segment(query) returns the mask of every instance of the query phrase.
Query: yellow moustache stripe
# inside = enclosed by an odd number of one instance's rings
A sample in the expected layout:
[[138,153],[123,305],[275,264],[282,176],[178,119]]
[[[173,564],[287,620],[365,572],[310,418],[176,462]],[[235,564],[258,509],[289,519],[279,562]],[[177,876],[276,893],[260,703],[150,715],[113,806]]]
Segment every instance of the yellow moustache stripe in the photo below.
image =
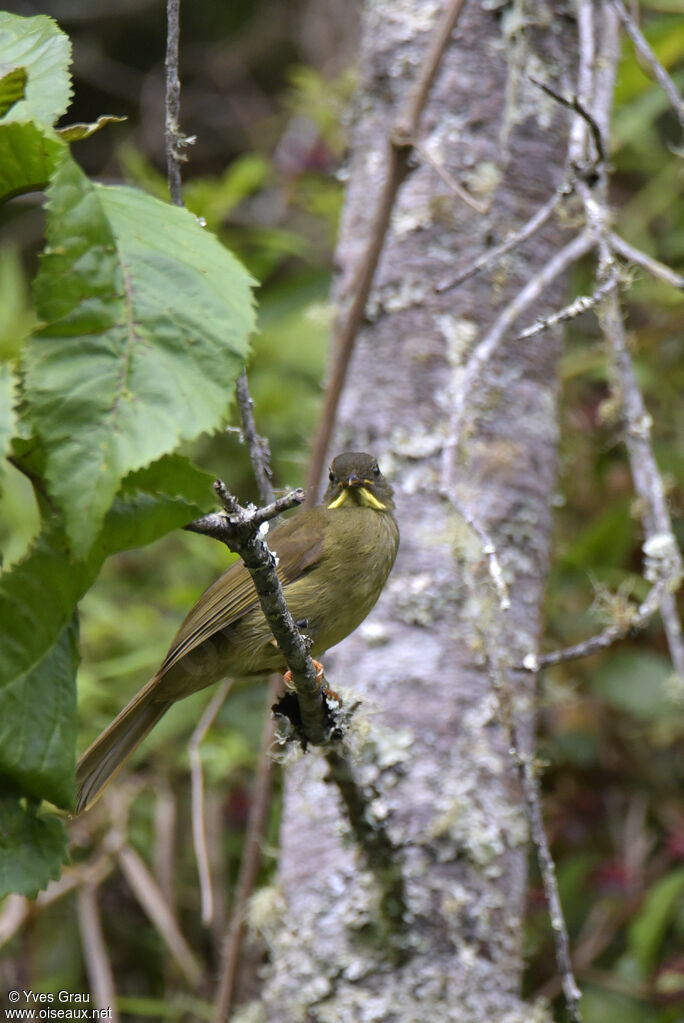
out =
[[328,506],[328,509],[335,509],[340,507],[346,500],[348,496],[348,491],[344,487],[338,497],[333,500]]
[[[386,510],[386,505],[381,502],[365,487],[355,487],[353,491],[358,494],[362,504],[375,510],[380,511]],[[350,496],[350,490],[344,487],[339,495],[328,505],[328,509],[335,509],[340,507]]]
[[380,511],[384,511],[387,506],[378,500],[371,491],[364,487],[360,487],[358,490],[359,495],[363,504],[376,510]]

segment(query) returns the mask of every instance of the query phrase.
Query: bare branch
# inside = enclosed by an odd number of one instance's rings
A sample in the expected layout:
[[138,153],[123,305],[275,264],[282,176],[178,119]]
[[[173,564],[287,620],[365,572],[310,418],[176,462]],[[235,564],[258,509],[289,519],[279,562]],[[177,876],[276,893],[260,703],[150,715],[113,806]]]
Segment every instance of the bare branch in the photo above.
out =
[[269,686],[267,697],[267,712],[264,718],[259,752],[258,769],[254,784],[233,909],[224,939],[219,976],[220,980],[215,1009],[215,1023],[222,1023],[229,1018],[232,1006],[235,981],[244,932],[246,906],[255,886],[261,859],[261,845],[266,825],[272,792],[274,767],[270,752],[274,736],[274,724],[269,712],[280,684],[278,676]]
[[654,585],[646,598],[639,607],[635,607],[630,615],[622,616],[623,620],[610,625],[601,632],[577,644],[541,655],[530,654],[523,661],[523,668],[532,672],[570,660],[579,659],[608,648],[614,643],[645,627],[659,608],[665,587],[664,581]]
[[493,640],[489,629],[483,629],[483,635],[488,663],[490,680],[498,700],[500,717],[508,739],[509,751],[517,770],[524,798],[526,814],[536,854],[548,907],[554,940],[556,961],[565,998],[568,1016],[572,1023],[581,1023],[579,1004],[581,993],[577,985],[571,964],[569,939],[559,892],[555,868],[544,824],[541,794],[532,755],[525,752],[521,732],[516,723],[513,685],[509,673],[505,670],[497,644]]
[[198,724],[192,734],[188,747],[188,751],[191,768],[192,813],[192,827],[193,843],[200,882],[202,923],[206,926],[213,921],[213,899],[211,875],[207,850],[204,811],[204,788],[200,746],[220,709],[232,685],[232,680],[227,680],[216,690],[204,711]]
[[[681,584],[682,572],[681,556],[673,532],[663,480],[659,472],[651,441],[652,419],[645,406],[628,349],[624,323],[616,289],[609,287],[598,316],[612,358],[625,427],[625,438],[635,490],[644,509],[642,517],[645,536],[646,576],[654,583],[661,579],[668,584],[661,591],[660,608],[673,666],[680,677],[684,679],[684,645],[681,625],[673,592]],[[612,0],[610,4],[601,8],[600,49],[596,57],[593,94],[593,116],[601,127],[605,139],[612,109],[613,91],[619,52],[617,17],[619,4]],[[600,286],[617,280],[616,262],[613,250],[605,168],[601,168],[597,184],[591,189],[582,181],[577,186],[584,205],[587,227],[598,245],[598,278]],[[588,6],[589,12],[584,22],[580,19],[580,60],[586,64],[594,49],[593,11],[590,0],[579,0],[580,6]],[[658,559],[653,561],[650,550],[658,552]]]
[[275,496],[272,484],[272,474],[270,466],[270,451],[268,441],[257,433],[253,410],[254,403],[249,392],[246,370],[236,381],[236,393],[242,421],[244,438],[247,444],[254,473],[261,500],[265,504],[271,504],[274,500]]
[[641,59],[650,67],[653,76],[665,93],[679,120],[682,130],[684,130],[684,102],[673,80],[656,57],[635,21],[620,0],[610,0],[634,46]]
[[520,778],[525,798],[528,818],[549,910],[549,915],[554,937],[557,964],[559,969],[568,1015],[572,1023],[581,1023],[579,1004],[581,994],[574,977],[570,954],[569,938],[562,908],[554,864],[544,826],[539,785],[533,762],[530,758],[516,754]]
[[178,71],[179,64],[180,12],[180,0],[167,0],[167,46],[165,63],[166,85],[166,102],[165,133],[168,183],[171,201],[174,205],[183,206],[180,162],[186,159],[182,148],[188,142],[179,130],[180,108],[180,83]]
[[531,325],[516,336],[515,341],[526,340],[561,323],[566,322],[597,306],[606,295],[617,286],[617,281],[612,279],[600,285],[590,296],[579,296],[561,310],[546,317],[541,317]]
[[567,181],[562,184],[545,204],[517,231],[512,233],[499,245],[482,255],[465,269],[458,273],[455,277],[438,282],[434,289],[438,292],[443,292],[460,285],[482,270],[487,268],[496,262],[504,255],[528,239],[543,226],[564,198],[572,194],[575,184],[571,181]]
[[614,231],[609,234],[609,240],[611,247],[625,259],[640,266],[653,276],[662,280],[680,290],[684,290],[684,275],[678,274],[672,269],[626,241]]
[[113,972],[102,931],[97,896],[97,887],[85,883],[78,889],[77,904],[77,913],[82,946],[90,988],[94,997],[95,1005],[100,1011],[109,1009],[106,1018],[119,1022],[119,1017],[116,1006],[116,991]]
[[592,236],[586,231],[576,237],[563,248],[535,275],[505,308],[499,316],[484,339],[477,345],[464,368],[452,411],[449,436],[443,452],[442,478],[446,487],[450,489],[454,477],[456,452],[458,447],[463,418],[472,387],[487,362],[492,356],[514,322],[543,292],[560,274],[589,250],[592,244]]
[[599,126],[591,114],[577,96],[568,99],[545,83],[529,75],[531,81],[560,104],[575,112],[585,121],[589,128],[596,152],[596,162],[605,164],[606,156]]
[[406,176],[411,148],[417,138],[420,119],[433,81],[443,54],[466,0],[449,0],[435,28],[418,78],[388,140],[386,170],[383,185],[379,195],[368,242],[349,290],[352,298],[346,310],[339,315],[335,328],[332,348],[334,359],[309,468],[307,488],[309,502],[315,502],[318,488],[333,428],[339,401],[357,334],[363,319],[368,298],[390,222],[391,214],[400,186]]

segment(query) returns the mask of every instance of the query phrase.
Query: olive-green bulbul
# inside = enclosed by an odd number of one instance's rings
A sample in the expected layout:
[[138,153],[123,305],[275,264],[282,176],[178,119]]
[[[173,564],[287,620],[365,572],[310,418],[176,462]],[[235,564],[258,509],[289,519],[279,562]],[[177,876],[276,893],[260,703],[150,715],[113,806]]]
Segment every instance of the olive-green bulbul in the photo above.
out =
[[[318,656],[347,636],[364,620],[377,601],[393,565],[399,542],[399,531],[394,515],[393,492],[371,454],[349,452],[338,455],[331,465],[328,488],[321,506],[299,512],[269,533],[268,544],[277,558],[277,571],[293,620],[306,623],[306,632],[312,641],[311,654]],[[89,807],[166,711],[176,701],[228,676],[239,680],[286,669],[286,663],[273,638],[245,564],[239,560],[203,593],[180,627],[159,670],[87,750],[78,763],[77,813]]]

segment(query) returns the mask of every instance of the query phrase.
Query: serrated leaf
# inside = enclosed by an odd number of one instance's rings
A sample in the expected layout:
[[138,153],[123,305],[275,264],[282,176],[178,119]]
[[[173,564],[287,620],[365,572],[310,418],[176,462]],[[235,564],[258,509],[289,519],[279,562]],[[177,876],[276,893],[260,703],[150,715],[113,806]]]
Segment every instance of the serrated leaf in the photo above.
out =
[[39,816],[24,807],[11,795],[0,795],[0,900],[12,892],[34,898],[40,890],[46,887],[50,880],[59,876],[60,868],[68,860],[66,832],[60,820],[54,816]]
[[6,363],[0,365],[0,459],[4,458],[9,449],[11,439],[14,433],[15,417],[13,409],[16,381],[10,365]]
[[60,156],[64,151],[64,145],[48,130],[31,123],[1,123],[0,128],[0,202],[13,196],[31,191],[44,191],[56,167]]
[[101,115],[95,122],[85,123],[75,123],[75,124],[56,129],[56,132],[61,139],[69,143],[82,140],[91,136],[109,124],[127,121],[127,117],[114,115]]
[[0,12],[0,64],[25,70],[27,77],[24,98],[14,103],[5,115],[5,120],[20,121],[33,121],[45,126],[51,126],[67,109],[71,95],[71,82],[68,70],[71,62],[71,45],[68,38],[51,18],[45,15],[22,17],[6,12]]
[[28,76],[25,67],[15,67],[5,73],[0,65],[0,72],[2,76],[0,79],[0,117],[3,117],[11,108],[15,103],[24,98],[25,94],[25,88]]
[[45,446],[49,489],[64,513],[70,540],[77,557],[86,554],[125,475],[174,450],[178,445],[220,425],[247,352],[249,334],[254,325],[249,276],[233,256],[187,212],[129,188],[93,186],[71,160],[65,159],[49,189],[48,242],[34,290],[39,314],[48,325],[25,347],[26,392],[34,425]]

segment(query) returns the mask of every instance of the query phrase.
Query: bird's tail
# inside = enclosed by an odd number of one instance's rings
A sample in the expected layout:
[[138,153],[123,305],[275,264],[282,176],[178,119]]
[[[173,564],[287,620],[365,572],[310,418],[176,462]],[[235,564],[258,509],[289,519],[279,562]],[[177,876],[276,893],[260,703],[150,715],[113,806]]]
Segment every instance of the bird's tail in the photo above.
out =
[[92,806],[105,787],[118,772],[171,705],[172,701],[153,701],[151,698],[156,676],[131,701],[92,744],[82,756],[77,765],[77,790],[76,813],[80,813]]

